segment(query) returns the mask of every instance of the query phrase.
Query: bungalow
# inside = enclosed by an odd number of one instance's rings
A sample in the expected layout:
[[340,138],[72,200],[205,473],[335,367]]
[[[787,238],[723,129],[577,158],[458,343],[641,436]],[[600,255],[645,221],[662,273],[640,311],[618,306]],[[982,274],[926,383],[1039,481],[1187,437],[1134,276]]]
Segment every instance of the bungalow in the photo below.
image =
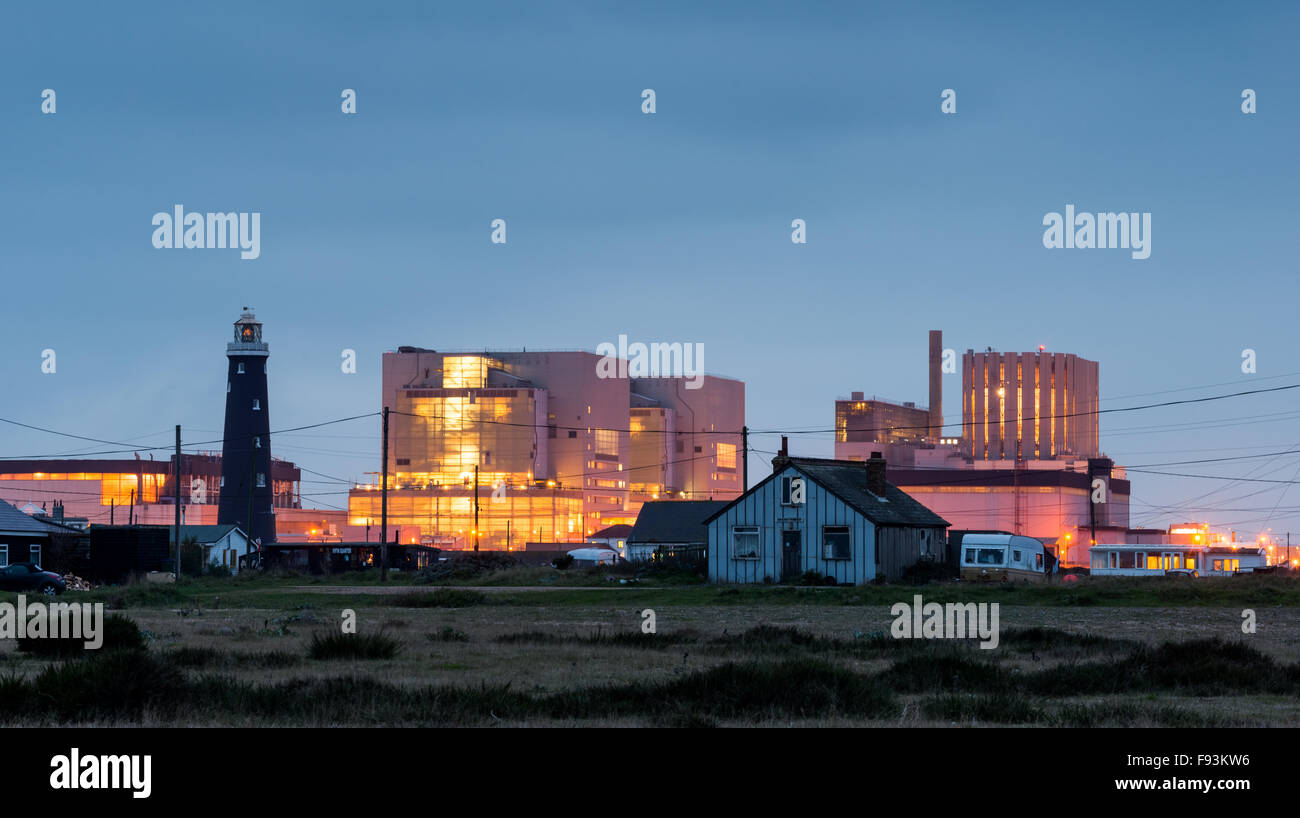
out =
[[708,533],[705,520],[729,504],[724,501],[697,501],[671,500],[646,502],[642,505],[627,543],[627,559],[646,561],[653,559],[656,553],[701,559],[707,551]]
[[867,462],[788,457],[783,441],[782,453],[773,458],[773,474],[707,518],[709,581],[719,583],[777,582],[794,579],[812,570],[840,584],[866,584],[880,576],[894,581],[919,560],[945,560],[947,522],[886,480],[886,461],[875,452]]
[[66,570],[66,566],[56,565],[59,560],[53,558],[55,550],[68,550],[64,543],[73,544],[86,539],[86,534],[78,529],[36,517],[25,513],[9,503],[0,500],[0,569],[19,562],[28,562],[58,570]]

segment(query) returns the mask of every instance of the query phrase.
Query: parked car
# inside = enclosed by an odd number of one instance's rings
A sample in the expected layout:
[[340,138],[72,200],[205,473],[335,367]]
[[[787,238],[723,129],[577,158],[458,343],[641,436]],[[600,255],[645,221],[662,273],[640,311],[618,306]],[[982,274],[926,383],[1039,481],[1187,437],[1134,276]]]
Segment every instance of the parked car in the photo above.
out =
[[56,573],[42,570],[38,565],[28,562],[12,564],[0,570],[0,590],[22,592],[35,591],[43,595],[50,596],[63,593],[66,589],[66,583],[62,576]]

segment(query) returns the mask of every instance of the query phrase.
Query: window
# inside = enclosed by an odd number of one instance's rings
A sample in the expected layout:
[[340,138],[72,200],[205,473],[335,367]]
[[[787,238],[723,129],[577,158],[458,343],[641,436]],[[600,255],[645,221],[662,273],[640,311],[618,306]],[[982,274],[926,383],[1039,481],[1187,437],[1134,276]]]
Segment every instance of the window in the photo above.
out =
[[254,398],[252,402],[252,409],[255,411],[260,411],[260,399]]
[[1223,571],[1223,560],[1213,560],[1213,571]]
[[1147,555],[1146,562],[1146,566],[1147,570],[1160,570],[1160,559],[1158,555]]
[[736,445],[728,443],[717,443],[717,467],[727,469],[736,469]]
[[1035,554],[1035,566],[1037,570],[1042,570],[1044,566],[1044,554]]
[[732,530],[732,559],[759,559],[760,543],[759,530],[758,526],[734,526]]
[[569,430],[568,433],[568,437],[572,439],[577,437],[577,433],[576,430]]
[[262,444],[261,443],[260,436],[254,438],[255,448],[261,448]]
[[257,487],[261,488],[266,486],[265,474],[261,473],[258,473],[256,483]]
[[237,374],[245,374],[245,363],[241,362],[237,364]]
[[29,561],[39,567],[41,566],[42,549],[40,544],[31,544],[29,547]]
[[1135,555],[1135,568],[1142,569],[1146,564],[1146,556],[1144,552],[1137,552]]
[[1012,561],[1018,563],[1022,561],[1022,552],[1019,550],[1013,550],[1013,554]]
[[604,429],[595,429],[595,453],[598,455],[608,455],[617,456],[619,452],[618,439],[618,432],[614,430]]
[[8,544],[0,544],[0,568],[8,566]]
[[986,565],[1001,565],[1004,563],[1006,554],[1005,550],[997,548],[981,548],[977,550],[976,560],[977,564]]
[[1108,561],[1107,568],[1114,569],[1118,568],[1118,553],[1113,551],[1108,552]]
[[850,534],[848,526],[822,526],[822,558],[828,560],[851,560]]
[[231,389],[231,384],[232,383],[228,382],[227,387],[227,391],[229,394],[232,390]]
[[1196,566],[1196,558],[1190,555],[1186,556],[1186,568],[1189,570],[1195,570]]

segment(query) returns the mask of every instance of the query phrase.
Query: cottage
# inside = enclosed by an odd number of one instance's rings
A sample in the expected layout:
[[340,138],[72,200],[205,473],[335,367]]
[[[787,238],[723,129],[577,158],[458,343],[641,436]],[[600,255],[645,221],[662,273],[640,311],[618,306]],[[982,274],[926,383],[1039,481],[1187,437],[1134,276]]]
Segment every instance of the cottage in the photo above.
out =
[[689,558],[703,558],[707,550],[708,534],[705,520],[728,505],[726,501],[689,501],[678,500],[645,502],[639,511],[635,525],[627,541],[627,560],[652,560],[656,554]]
[[886,461],[876,453],[866,462],[791,457],[781,454],[773,458],[773,474],[707,518],[709,581],[720,583],[778,582],[793,579],[813,570],[839,584],[866,584],[879,576],[894,581],[919,560],[945,560],[947,522],[886,480]]
[[[238,526],[231,524],[223,525],[193,525],[180,527],[180,535],[182,544],[192,540],[202,548],[204,566],[222,566],[228,568],[232,574],[237,573],[240,567],[240,559],[248,554],[252,548],[248,538]],[[174,533],[170,538],[171,547],[175,547]]]

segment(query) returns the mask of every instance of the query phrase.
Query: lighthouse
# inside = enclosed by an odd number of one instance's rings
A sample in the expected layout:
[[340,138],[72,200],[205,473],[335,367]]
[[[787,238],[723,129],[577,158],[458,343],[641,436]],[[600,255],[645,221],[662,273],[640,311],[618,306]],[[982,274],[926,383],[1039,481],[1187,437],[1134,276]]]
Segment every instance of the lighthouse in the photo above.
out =
[[227,344],[228,374],[222,454],[222,469],[219,493],[218,524],[233,524],[263,544],[273,543],[276,538],[271,469],[271,449],[267,376],[268,345],[263,341],[262,326],[247,306],[234,324],[234,339]]

